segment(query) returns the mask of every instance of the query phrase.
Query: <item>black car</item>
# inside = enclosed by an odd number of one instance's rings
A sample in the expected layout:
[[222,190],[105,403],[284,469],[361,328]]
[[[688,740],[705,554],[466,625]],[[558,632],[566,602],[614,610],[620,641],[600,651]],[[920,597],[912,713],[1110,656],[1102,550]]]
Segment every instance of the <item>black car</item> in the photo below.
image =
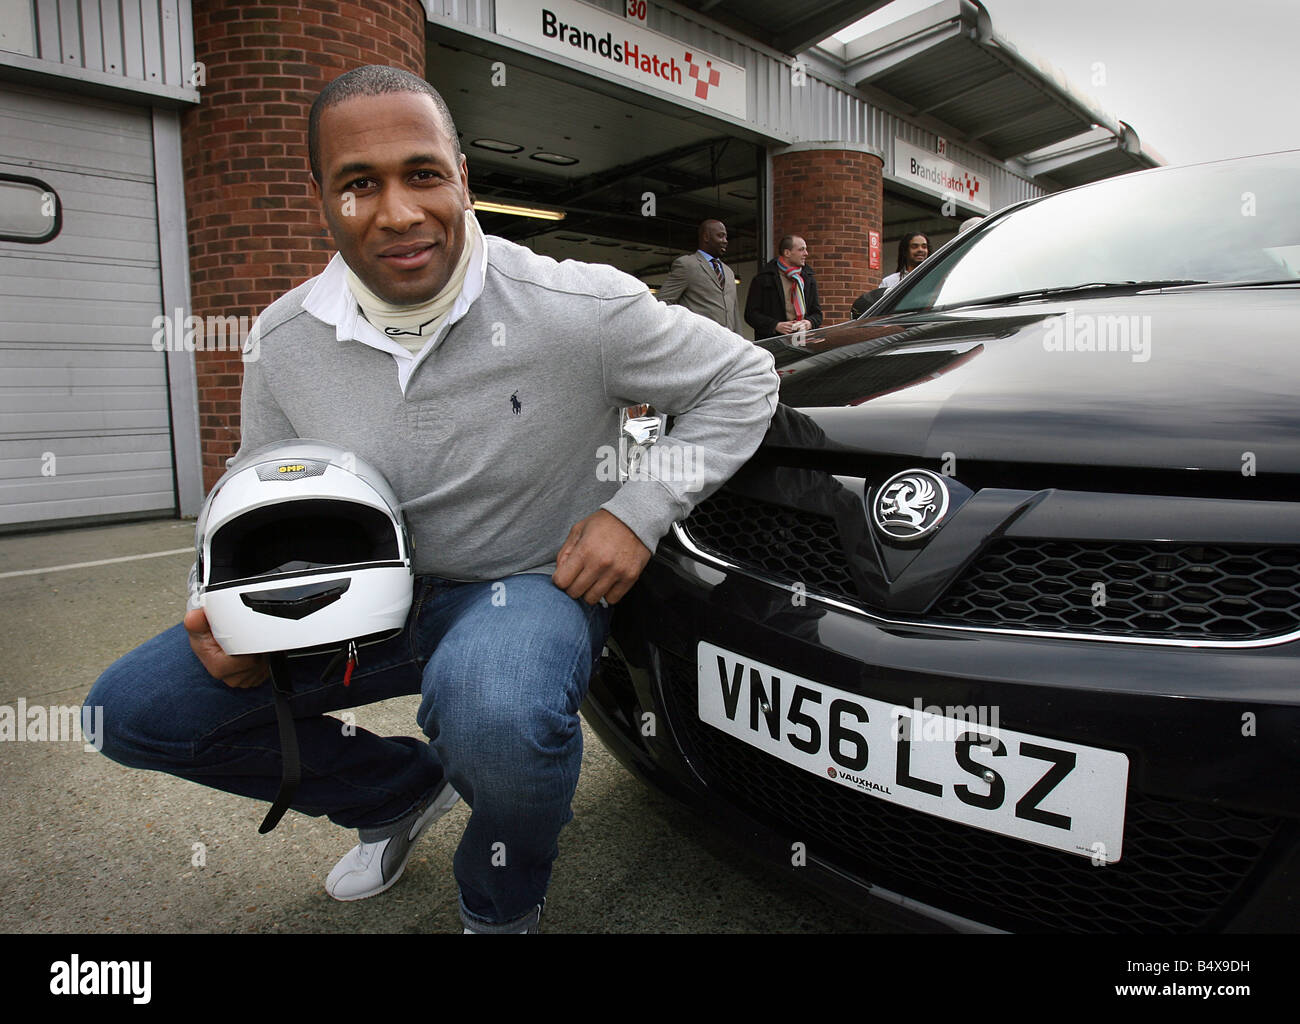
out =
[[600,738],[638,775],[687,801],[775,866],[867,907],[893,909],[956,929],[1088,932],[1296,931],[1300,926],[1300,153],[1139,172],[1027,202],[997,213],[947,244],[856,321],[760,343],[776,354],[782,401],[761,449],[740,473],[675,527],[622,605],[585,710]]

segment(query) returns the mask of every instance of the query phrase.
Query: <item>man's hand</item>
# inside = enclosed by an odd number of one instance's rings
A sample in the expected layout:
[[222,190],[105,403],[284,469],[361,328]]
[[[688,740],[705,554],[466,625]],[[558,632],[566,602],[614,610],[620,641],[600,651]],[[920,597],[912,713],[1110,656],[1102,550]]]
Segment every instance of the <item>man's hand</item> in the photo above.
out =
[[571,530],[557,557],[557,566],[552,582],[570,596],[594,605],[603,597],[610,604],[617,603],[637,580],[651,557],[651,552],[628,527],[604,508],[576,523]]
[[233,688],[252,688],[263,684],[269,677],[269,663],[264,655],[227,655],[221,648],[211,632],[205,612],[200,607],[187,612],[183,622],[193,651],[209,674]]

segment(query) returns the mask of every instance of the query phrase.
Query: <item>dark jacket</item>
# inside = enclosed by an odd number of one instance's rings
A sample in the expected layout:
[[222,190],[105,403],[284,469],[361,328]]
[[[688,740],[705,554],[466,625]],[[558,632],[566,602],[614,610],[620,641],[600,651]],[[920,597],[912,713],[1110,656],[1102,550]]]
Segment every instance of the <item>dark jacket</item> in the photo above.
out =
[[[744,317],[745,321],[754,328],[756,340],[771,337],[777,334],[776,324],[788,319],[785,309],[784,288],[788,286],[788,279],[777,270],[777,262],[774,258],[761,268],[750,283]],[[819,302],[815,276],[810,266],[805,265],[803,273],[806,310],[805,317],[815,329],[822,325],[823,316]]]
[[890,289],[883,287],[878,287],[861,295],[853,302],[850,312],[851,319],[858,319],[877,301]]

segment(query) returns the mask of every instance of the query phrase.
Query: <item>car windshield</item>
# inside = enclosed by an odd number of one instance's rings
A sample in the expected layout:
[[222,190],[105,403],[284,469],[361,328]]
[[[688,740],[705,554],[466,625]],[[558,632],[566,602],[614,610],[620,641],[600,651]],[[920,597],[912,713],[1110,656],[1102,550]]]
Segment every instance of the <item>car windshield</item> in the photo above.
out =
[[1006,296],[1134,284],[1275,282],[1300,278],[1300,153],[1285,153],[1124,176],[1049,197],[992,221],[922,266],[885,313],[967,305]]

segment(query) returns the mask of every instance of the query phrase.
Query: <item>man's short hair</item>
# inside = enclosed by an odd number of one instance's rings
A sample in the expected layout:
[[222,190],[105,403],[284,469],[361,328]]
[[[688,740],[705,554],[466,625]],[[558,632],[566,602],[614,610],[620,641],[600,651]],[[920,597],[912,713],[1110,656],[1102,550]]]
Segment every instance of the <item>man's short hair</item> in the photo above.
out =
[[794,239],[798,236],[787,235],[782,237],[778,244],[777,253],[779,255],[794,248]]
[[327,84],[314,101],[309,114],[308,139],[309,158],[312,175],[318,183],[323,183],[320,162],[320,120],[325,110],[349,99],[361,96],[374,96],[395,93],[413,93],[427,95],[433,100],[446,133],[451,141],[458,159],[461,154],[458,134],[448,106],[438,91],[422,78],[402,69],[380,65],[367,65],[347,71]]

